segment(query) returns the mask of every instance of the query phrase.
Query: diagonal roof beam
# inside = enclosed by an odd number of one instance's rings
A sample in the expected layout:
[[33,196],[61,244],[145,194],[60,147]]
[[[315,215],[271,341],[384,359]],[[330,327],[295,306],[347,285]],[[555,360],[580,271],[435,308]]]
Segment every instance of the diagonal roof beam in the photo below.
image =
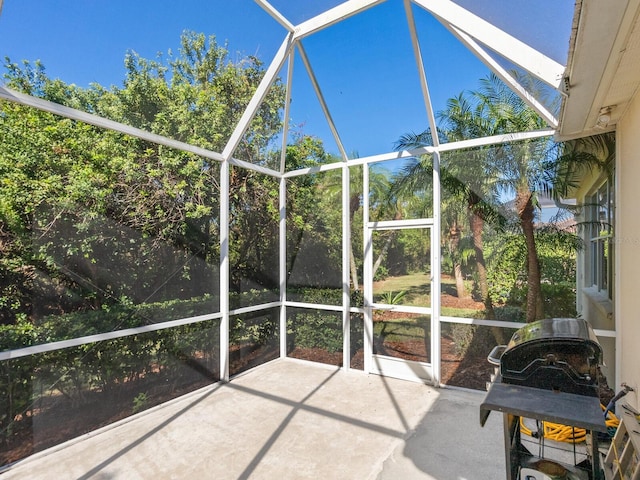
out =
[[349,0],[296,26],[295,39],[302,38],[334,24],[354,15],[362,11],[384,2],[385,0]]
[[562,65],[488,22],[449,0],[412,0],[418,5],[431,13],[443,23],[452,25],[459,29],[541,80],[555,88],[559,88],[565,69]]
[[265,0],[255,0],[256,4],[257,3],[278,22],[282,26],[290,32],[293,33],[295,29],[294,25],[289,22],[281,13],[268,2]]
[[260,83],[227,143],[222,153],[224,159],[229,159],[233,154],[254,117],[281,69],[288,56],[289,53],[293,47],[292,35],[290,32],[284,40],[270,65],[264,75]]
[[341,140],[336,127],[329,110],[314,73],[302,44],[298,41],[298,46],[301,56],[321,106],[326,119],[339,150],[344,161],[348,161],[348,155],[347,155]]
[[283,119],[282,144],[281,143],[280,174],[284,173],[286,166],[286,157],[288,140],[289,130],[290,111],[291,99],[291,92],[293,81],[294,58],[295,56],[293,48],[289,54],[288,69],[285,96],[285,105]]
[[[40,98],[17,92],[5,87],[0,86],[0,98],[9,101],[34,108],[63,117],[127,135],[174,149],[194,154],[201,157],[220,162],[224,161],[223,155],[217,152],[157,134],[79,110]],[[233,158],[229,158],[230,163],[241,167],[274,177],[281,177],[280,173],[265,167]]]
[[558,119],[543,105],[505,69],[489,55],[487,51],[472,38],[455,27],[449,25],[449,30],[464,44],[475,53],[477,57],[491,69],[504,82],[546,121],[548,125],[554,128],[558,127]]
[[43,99],[25,94],[0,86],[0,98],[23,105],[81,122],[124,134],[161,145],[187,152],[216,161],[223,161],[223,157],[220,153],[157,134],[99,116]]
[[415,22],[411,5],[410,0],[404,0],[405,12],[410,32],[413,49],[416,62],[426,111],[431,132],[435,132],[432,136],[432,141],[434,146],[439,146],[439,140],[437,130],[437,125],[430,96],[426,74],[424,67],[424,63],[416,29]]

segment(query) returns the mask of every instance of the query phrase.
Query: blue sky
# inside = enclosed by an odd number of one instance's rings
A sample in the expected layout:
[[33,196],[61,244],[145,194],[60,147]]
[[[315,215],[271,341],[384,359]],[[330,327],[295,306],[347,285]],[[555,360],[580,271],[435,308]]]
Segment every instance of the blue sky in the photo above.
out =
[[[255,54],[268,65],[284,37],[285,31],[252,0],[183,0],[179,2],[163,0],[112,0],[108,2],[95,0],[5,0],[0,19],[0,56],[10,56],[12,61],[41,59],[50,77],[83,86],[96,82],[105,86],[120,85],[124,77],[124,55],[132,49],[145,58],[155,58],[158,52],[178,51],[180,33],[186,29],[215,35],[221,43],[228,41],[232,59]],[[379,6],[308,38],[303,43],[347,152],[362,156],[390,151],[401,134],[426,128],[426,117],[401,0],[389,0]],[[455,0],[461,4],[563,64],[566,58],[574,0]],[[477,88],[477,80],[489,71],[462,47],[427,12],[414,8],[431,94],[436,110],[443,108],[446,100],[466,89]],[[292,122],[305,132],[322,138],[330,151],[337,151],[301,61],[298,57],[294,63]],[[294,25],[338,4],[339,0],[272,0],[270,4],[279,9]]]

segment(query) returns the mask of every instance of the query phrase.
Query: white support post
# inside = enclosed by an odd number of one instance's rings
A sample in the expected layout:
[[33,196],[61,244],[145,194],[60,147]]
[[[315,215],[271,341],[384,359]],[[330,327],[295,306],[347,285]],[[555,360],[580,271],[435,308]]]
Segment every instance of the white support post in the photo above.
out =
[[435,386],[440,386],[440,373],[441,353],[440,344],[441,330],[440,326],[441,302],[440,294],[441,290],[441,256],[440,252],[441,216],[440,167],[439,139],[437,133],[437,126],[431,100],[419,42],[415,25],[411,4],[409,0],[405,0],[404,5],[421,83],[433,145],[435,149],[432,155],[433,167],[433,218],[430,238],[431,242],[431,346],[432,381]]
[[230,166],[228,161],[221,162],[220,173],[220,271],[220,309],[221,313],[220,336],[220,380],[224,382],[229,381],[229,272],[229,214]]
[[345,161],[342,168],[342,271],[343,293],[343,368],[346,370],[350,369],[351,348],[350,331],[351,320],[350,309],[350,253],[351,237],[350,214],[350,174],[348,165]]
[[286,293],[286,286],[287,274],[286,267],[287,263],[286,240],[287,233],[286,226],[286,178],[280,178],[279,189],[279,210],[280,214],[279,219],[279,278],[280,300],[280,324],[279,328],[280,334],[280,357],[284,359],[287,355],[287,324],[286,320],[287,316],[286,307],[285,303],[287,298]]
[[440,176],[440,153],[436,151],[433,155],[433,224],[431,231],[431,307],[432,312],[431,319],[431,349],[433,382],[434,386],[440,386],[441,380],[441,287],[441,199]]
[[372,238],[373,234],[372,230],[369,226],[369,166],[365,164],[362,171],[363,177],[363,242],[364,254],[363,277],[364,319],[364,342],[363,346],[364,350],[364,373],[371,373],[373,368],[372,356],[373,354],[373,314],[372,310],[373,298],[373,242]]

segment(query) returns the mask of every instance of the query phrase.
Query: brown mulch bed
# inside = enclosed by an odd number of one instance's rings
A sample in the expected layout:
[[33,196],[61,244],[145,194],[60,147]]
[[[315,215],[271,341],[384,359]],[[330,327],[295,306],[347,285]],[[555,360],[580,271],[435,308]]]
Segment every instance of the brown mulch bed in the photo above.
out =
[[[117,395],[106,395],[100,391],[87,393],[82,405],[74,405],[73,400],[56,393],[43,396],[28,414],[17,422],[17,429],[8,442],[0,445],[0,466],[8,464],[50,447],[123,419],[134,413],[134,398],[141,392],[145,392],[147,396],[143,407],[140,411],[189,393],[219,380],[219,370],[209,372],[201,368],[194,369],[196,362],[189,360],[185,363],[184,375],[176,375],[180,384],[168,384],[166,379],[143,378],[117,386]],[[253,367],[274,359],[279,356],[278,346],[251,346],[235,347],[231,352],[230,365],[230,374],[234,375]]]
[[[29,413],[30,418],[21,420],[34,427],[17,429],[9,443],[0,446],[0,465],[5,465],[52,446],[125,418],[133,413],[133,398],[140,392],[147,392],[146,408],[168,401],[214,382],[219,373],[213,372],[213,379],[200,376],[189,383],[178,386],[162,385],[147,380],[147,386],[134,382],[119,387],[118,395],[106,400],[99,391],[87,396],[83,405],[74,405],[71,400],[58,394],[46,395],[36,409]],[[442,380],[445,384],[463,386],[469,388],[483,389],[491,371],[485,359],[458,358],[453,352],[453,342],[444,336],[442,343]],[[277,349],[266,347],[244,348],[232,358],[231,371],[234,374],[278,357]],[[426,361],[424,341],[413,341],[400,344],[388,342],[384,345],[387,353],[397,358]],[[322,349],[306,349],[296,348],[288,356],[337,366],[342,364],[342,352],[330,353]],[[364,366],[363,351],[359,350],[351,360],[351,368],[363,370]]]
[[[441,382],[446,385],[456,386],[479,390],[486,390],[486,385],[494,371],[494,367],[487,362],[486,355],[478,354],[470,354],[462,357],[455,353],[454,342],[449,337],[443,336],[441,343]],[[385,342],[385,354],[397,358],[416,361],[428,361],[424,341],[408,341],[403,343]],[[289,353],[290,357],[333,365],[342,366],[342,352],[329,353],[325,350],[317,348],[313,349],[305,349],[297,348]],[[361,349],[351,358],[351,368],[362,370],[364,366],[364,357]]]
[[[54,393],[43,396],[26,417],[17,422],[18,427],[8,443],[0,444],[0,467],[57,444],[125,418],[133,413],[134,399],[140,392],[145,392],[147,396],[143,409],[157,405],[217,381],[219,377],[218,367],[213,371],[208,371],[198,363],[197,359],[185,359],[184,375],[175,375],[176,381],[171,385],[156,378],[143,378],[117,386],[117,395],[106,396],[99,391],[86,394],[82,405],[78,406],[70,399]],[[441,335],[441,380],[442,384],[484,391],[495,368],[487,362],[487,355],[492,345],[485,348],[486,338],[480,348],[471,348],[461,356],[452,337]],[[278,344],[262,346],[258,345],[245,345],[234,348],[231,353],[229,374],[233,375],[279,357]],[[374,346],[376,353],[413,361],[430,362],[430,353],[423,339],[408,340],[401,342],[381,341]],[[318,348],[296,348],[288,353],[290,357],[339,366],[344,362],[342,351],[331,352]],[[441,306],[482,310],[483,304],[470,298],[462,299],[443,293]],[[375,320],[389,320],[406,318],[407,313],[388,311],[377,311]],[[361,348],[353,356],[350,361],[351,368],[364,370],[364,356]],[[600,379],[602,389],[601,398],[613,396],[613,391],[606,386],[606,379]]]
[[464,309],[473,309],[481,311],[485,308],[483,303],[475,300],[471,297],[463,298],[461,299],[457,297],[447,294],[443,293],[441,296],[441,306],[446,307],[450,307]]

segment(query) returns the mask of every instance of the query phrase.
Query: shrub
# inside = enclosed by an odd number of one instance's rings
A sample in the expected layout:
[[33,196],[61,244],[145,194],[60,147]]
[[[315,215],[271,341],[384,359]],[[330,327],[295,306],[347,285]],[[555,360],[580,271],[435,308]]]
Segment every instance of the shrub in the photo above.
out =
[[407,291],[400,291],[394,294],[394,291],[385,291],[380,297],[378,301],[382,303],[392,305],[396,305],[400,304],[402,300],[406,295]]
[[144,410],[148,407],[148,397],[146,393],[142,392],[134,397],[133,402],[132,413],[137,413]]
[[454,352],[459,356],[464,356],[471,346],[477,329],[477,327],[473,325],[453,323],[450,327],[450,332],[451,338],[454,344]]
[[526,319],[526,313],[522,308],[518,306],[508,305],[498,307],[494,307],[495,319],[497,320],[511,322],[524,322]]
[[[33,372],[37,365],[37,356],[28,356],[0,362],[0,444],[9,442],[16,430],[30,427],[32,416],[25,413],[31,409],[31,402],[33,386]],[[0,325],[0,351],[27,347],[34,344],[37,335],[34,326],[24,321],[19,320],[15,325]],[[16,422],[20,417],[23,422]]]
[[380,265],[376,271],[373,280],[376,281],[380,281],[384,280],[389,276],[389,272],[386,266],[382,265]]
[[576,300],[576,293],[575,284],[567,282],[559,282],[551,284],[541,284],[542,291],[545,302],[544,308],[546,317],[562,317],[575,318],[577,315]]
[[332,353],[342,350],[343,346],[342,323],[342,319],[340,314],[316,310],[296,309],[289,313],[287,323],[287,327],[288,341],[291,348],[299,347],[302,348],[320,348]]

